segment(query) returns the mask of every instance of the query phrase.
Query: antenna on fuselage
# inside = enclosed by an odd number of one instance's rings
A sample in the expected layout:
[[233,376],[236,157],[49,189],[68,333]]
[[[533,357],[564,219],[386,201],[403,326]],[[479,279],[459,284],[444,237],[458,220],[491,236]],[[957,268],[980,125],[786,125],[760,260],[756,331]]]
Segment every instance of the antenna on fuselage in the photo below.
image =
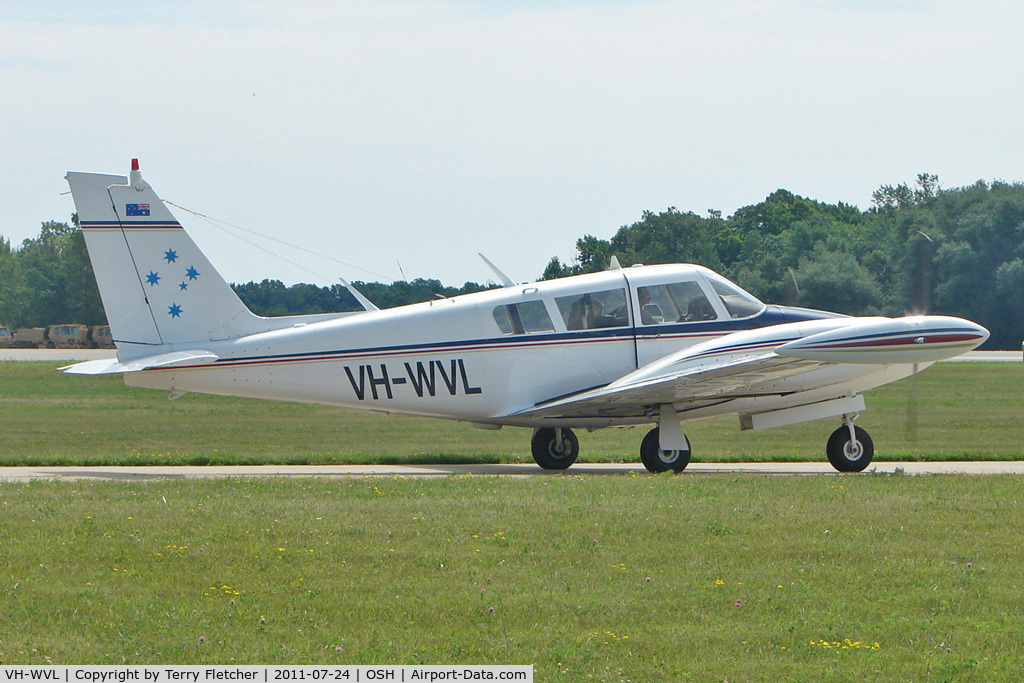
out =
[[612,255],[610,258],[608,270],[611,271],[618,270],[622,270],[621,265],[616,255]]
[[340,281],[363,308],[366,311],[377,311],[381,310],[360,292],[351,284],[343,278],[339,278]]
[[491,269],[498,277],[504,288],[505,287],[512,287],[516,284],[493,263],[485,256],[481,252],[477,252],[480,257]]

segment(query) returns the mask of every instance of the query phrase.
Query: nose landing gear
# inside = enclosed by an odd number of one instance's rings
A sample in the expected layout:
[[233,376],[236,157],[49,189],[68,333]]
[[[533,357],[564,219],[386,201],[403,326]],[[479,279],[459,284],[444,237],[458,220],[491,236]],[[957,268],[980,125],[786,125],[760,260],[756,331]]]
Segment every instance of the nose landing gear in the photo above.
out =
[[826,447],[826,453],[829,461],[835,469],[841,472],[860,472],[870,465],[873,457],[873,443],[868,433],[861,428],[853,425],[854,416],[843,415],[843,425],[834,431],[828,440]]

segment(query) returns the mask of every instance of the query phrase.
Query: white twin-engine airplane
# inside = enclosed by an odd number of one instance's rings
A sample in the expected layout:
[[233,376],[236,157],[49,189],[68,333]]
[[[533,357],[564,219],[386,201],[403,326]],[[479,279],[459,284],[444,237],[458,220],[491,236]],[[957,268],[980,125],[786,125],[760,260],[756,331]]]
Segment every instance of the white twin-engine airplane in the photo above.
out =
[[578,458],[579,443],[571,428],[597,429],[616,425],[656,424],[640,444],[640,458],[650,472],[683,471],[692,452],[681,421],[737,413],[742,428],[755,430],[841,415],[842,424],[827,441],[827,458],[838,471],[861,472],[874,457],[871,438],[852,422],[865,407],[863,391],[909,376],[932,363],[974,350],[990,336],[985,328],[960,318],[936,316],[858,318],[811,310],[767,305],[707,268],[682,264],[632,267],[517,286],[503,275],[504,288],[381,311],[357,293],[365,312],[263,318],[251,313],[213,267],[140,174],[136,159],[128,176],[70,172],[67,176],[117,350],[117,359],[86,362],[63,368],[77,374],[123,373],[127,385],[181,393],[194,392],[310,403],[459,420],[489,430],[509,425],[533,428],[532,456],[543,469],[565,469]]

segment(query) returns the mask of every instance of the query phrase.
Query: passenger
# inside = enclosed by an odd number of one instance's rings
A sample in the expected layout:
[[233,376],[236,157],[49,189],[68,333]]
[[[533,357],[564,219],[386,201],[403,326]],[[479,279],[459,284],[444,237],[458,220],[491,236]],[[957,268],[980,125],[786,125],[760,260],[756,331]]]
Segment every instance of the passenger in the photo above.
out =
[[599,300],[595,299],[588,293],[583,295],[580,299],[576,300],[571,306],[567,323],[567,329],[571,331],[587,329],[595,327],[594,322],[598,317],[603,315],[603,305]]

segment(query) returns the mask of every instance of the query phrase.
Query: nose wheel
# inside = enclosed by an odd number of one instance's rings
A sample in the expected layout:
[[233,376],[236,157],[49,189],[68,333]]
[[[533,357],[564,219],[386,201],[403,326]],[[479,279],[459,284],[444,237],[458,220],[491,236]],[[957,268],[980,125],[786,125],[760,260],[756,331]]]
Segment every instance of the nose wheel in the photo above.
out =
[[861,472],[870,464],[873,458],[873,443],[869,435],[864,429],[854,426],[852,422],[844,416],[844,424],[833,432],[827,442],[826,451],[829,461],[835,469],[841,472]]

